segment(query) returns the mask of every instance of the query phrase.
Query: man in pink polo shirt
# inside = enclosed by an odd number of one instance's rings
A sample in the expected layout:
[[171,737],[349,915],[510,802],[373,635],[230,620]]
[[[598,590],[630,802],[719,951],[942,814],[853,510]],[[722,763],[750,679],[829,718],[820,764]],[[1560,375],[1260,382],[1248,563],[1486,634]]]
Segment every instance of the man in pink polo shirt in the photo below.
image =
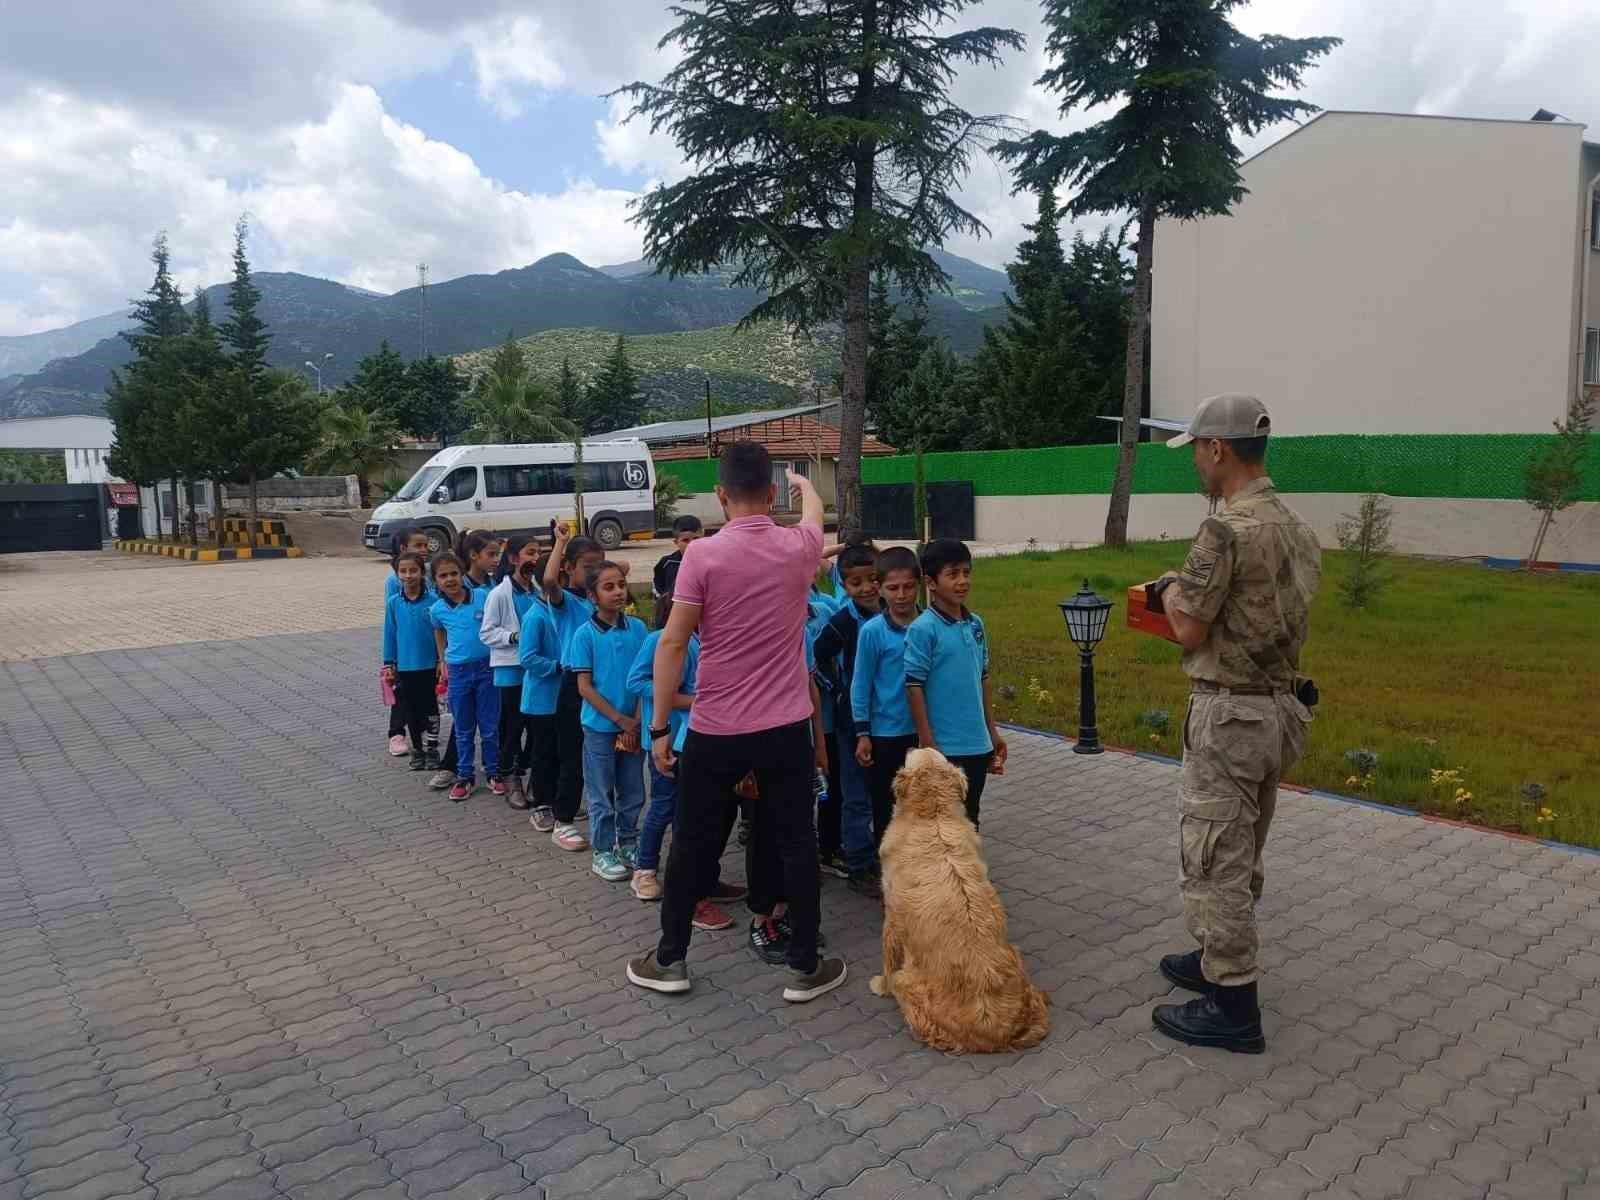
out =
[[[769,453],[756,442],[739,442],[722,451],[716,493],[728,520],[716,535],[687,547],[675,584],[673,609],[656,651],[654,713],[670,713],[691,633],[699,630],[701,646],[695,695],[681,761],[673,756],[666,723],[648,731],[658,770],[679,775],[679,810],[666,877],[658,948],[629,962],[626,977],[636,985],[660,992],[686,992],[690,987],[686,964],[693,912],[724,848],[727,809],[736,783],[753,770],[759,789],[758,834],[775,842],[788,909],[789,934],[786,957],[792,976],[782,995],[791,1002],[807,1002],[841,985],[847,973],[843,960],[818,957],[820,893],[813,809],[814,751],[811,734],[812,707],[804,641],[808,593],[823,546],[823,504],[809,481],[791,473],[788,480],[802,505],[800,525],[780,527],[769,516],[776,494]],[[762,911],[755,894],[759,887],[775,898],[778,881],[750,879],[753,910]]]

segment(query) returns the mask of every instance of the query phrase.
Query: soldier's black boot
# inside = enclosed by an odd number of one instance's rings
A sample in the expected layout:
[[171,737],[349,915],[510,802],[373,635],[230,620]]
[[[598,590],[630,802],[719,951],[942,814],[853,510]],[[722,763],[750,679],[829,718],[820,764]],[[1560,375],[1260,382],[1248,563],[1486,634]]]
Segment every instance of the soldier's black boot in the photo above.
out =
[[1204,994],[1213,991],[1213,985],[1204,978],[1201,967],[1201,951],[1196,950],[1185,954],[1169,954],[1162,957],[1159,966],[1161,974],[1174,985],[1187,990]]
[[1217,986],[1211,993],[1200,996],[1182,1005],[1158,1005],[1153,1012],[1153,1023],[1159,1031],[1185,1044],[1220,1048],[1242,1053],[1263,1053],[1265,1046],[1255,983],[1232,987]]

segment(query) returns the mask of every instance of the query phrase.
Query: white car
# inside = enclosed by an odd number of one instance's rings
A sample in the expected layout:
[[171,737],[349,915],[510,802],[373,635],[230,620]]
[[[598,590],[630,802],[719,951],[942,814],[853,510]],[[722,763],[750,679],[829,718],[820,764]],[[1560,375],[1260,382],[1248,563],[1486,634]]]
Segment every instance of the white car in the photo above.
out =
[[[574,447],[571,443],[456,445],[435,455],[387,502],[377,507],[363,530],[363,544],[369,549],[388,553],[397,537],[419,528],[428,534],[431,554],[448,546],[462,529],[482,529],[504,536],[520,533],[548,536],[551,520],[574,518]],[[628,539],[655,536],[655,470],[648,446],[637,439],[584,442],[584,508],[587,533],[609,551]]]

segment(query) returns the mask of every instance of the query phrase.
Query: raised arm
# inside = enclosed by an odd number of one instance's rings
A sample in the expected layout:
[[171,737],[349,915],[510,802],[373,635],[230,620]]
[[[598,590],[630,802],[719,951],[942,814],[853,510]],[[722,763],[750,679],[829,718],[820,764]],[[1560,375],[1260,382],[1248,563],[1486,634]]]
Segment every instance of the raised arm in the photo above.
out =
[[787,473],[787,479],[793,496],[800,501],[801,515],[801,523],[815,526],[819,532],[823,529],[824,507],[822,500],[811,481],[804,476],[798,474],[791,469]]
[[559,607],[564,603],[564,593],[560,584],[561,564],[568,544],[572,536],[565,523],[561,522],[557,528],[553,547],[541,583],[545,598],[552,606]]

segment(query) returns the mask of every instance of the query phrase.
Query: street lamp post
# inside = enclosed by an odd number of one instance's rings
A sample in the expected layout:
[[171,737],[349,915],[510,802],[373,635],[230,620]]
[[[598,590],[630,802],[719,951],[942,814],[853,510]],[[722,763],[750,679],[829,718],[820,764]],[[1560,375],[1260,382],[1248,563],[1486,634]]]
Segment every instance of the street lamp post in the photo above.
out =
[[324,354],[320,364],[307,359],[304,364],[306,368],[315,372],[318,395],[323,394],[322,369],[334,357],[331,352]]
[[1059,604],[1071,639],[1080,652],[1080,728],[1074,752],[1080,754],[1097,754],[1102,752],[1097,726],[1093,655],[1096,647],[1104,638],[1112,603],[1092,591],[1086,579],[1083,587],[1074,597]]

